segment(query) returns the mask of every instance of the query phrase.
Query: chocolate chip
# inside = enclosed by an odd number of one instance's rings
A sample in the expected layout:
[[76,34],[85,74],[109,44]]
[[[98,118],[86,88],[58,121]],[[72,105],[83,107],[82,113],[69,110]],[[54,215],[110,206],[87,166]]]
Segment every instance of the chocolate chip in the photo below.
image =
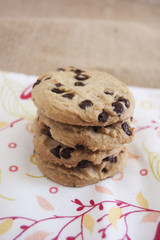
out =
[[123,102],[124,102],[125,105],[128,109],[130,105],[130,104],[128,100],[122,97],[120,97],[119,96],[118,101]]
[[45,133],[48,137],[52,138],[50,130],[50,127],[46,125],[45,126]]
[[129,125],[125,122],[123,122],[121,126],[122,126],[122,128],[128,136],[131,136],[132,134],[131,130],[129,129],[131,129]]
[[85,84],[81,82],[75,82],[75,84],[73,85],[78,86],[84,86]]
[[50,150],[50,152],[56,156],[58,158],[60,158],[59,151],[60,151],[61,145],[58,145],[57,147]]
[[110,156],[105,158],[104,157],[103,161],[110,161],[110,158],[112,158],[112,156]]
[[107,95],[113,95],[113,92],[105,91],[104,93]]
[[115,103],[112,103],[113,108],[114,106],[113,112],[114,110],[117,114],[121,114],[124,110],[124,108],[122,104],[118,102],[113,102]]
[[62,95],[62,97],[66,98],[71,99],[75,96],[74,95],[73,93],[70,93]]
[[46,77],[44,80],[44,81],[49,80],[52,78],[50,77]]
[[67,148],[63,149],[60,153],[60,156],[65,159],[69,159],[71,156],[71,152],[75,151],[74,150],[74,148]]
[[79,104],[80,108],[85,109],[86,107],[90,107],[94,105],[93,104],[92,101],[88,100],[85,100],[83,101]]
[[65,69],[63,68],[57,68],[57,71],[65,71]]
[[104,158],[103,161],[110,161],[112,163],[116,163],[117,161],[117,156],[111,156]]
[[133,121],[133,117],[130,117],[130,121]]
[[91,162],[87,160],[83,160],[79,162],[77,166],[81,168],[86,168],[92,165],[92,162]]
[[104,167],[101,171],[104,173],[108,172],[107,171],[106,167],[105,169]]
[[76,146],[76,149],[80,150],[84,150],[85,148],[85,146],[81,144],[76,144],[75,148]]
[[59,94],[66,92],[57,88],[53,88],[51,91],[56,93]]
[[85,72],[83,70],[79,69],[72,69],[74,70],[70,70],[76,73],[78,75],[82,73],[83,72]]
[[99,122],[106,122],[108,118],[108,113],[104,110],[103,109],[102,113],[99,114],[98,117]]
[[82,81],[89,79],[89,76],[84,74],[77,74],[75,77],[77,80]]
[[116,156],[112,158],[113,159],[109,161],[112,163],[116,163],[117,161],[117,156]]
[[97,133],[101,128],[100,126],[94,126],[92,127],[94,131],[95,132]]
[[37,85],[41,83],[40,82],[42,81],[38,80],[34,83],[32,88],[33,88]]
[[55,84],[56,88],[57,87],[65,86],[63,84],[59,83]]

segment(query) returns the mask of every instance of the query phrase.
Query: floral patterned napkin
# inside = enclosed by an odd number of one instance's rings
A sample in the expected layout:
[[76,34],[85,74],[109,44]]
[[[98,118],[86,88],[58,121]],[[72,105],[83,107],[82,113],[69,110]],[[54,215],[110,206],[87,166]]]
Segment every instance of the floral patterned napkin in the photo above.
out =
[[31,100],[31,95],[32,85],[37,77],[12,73],[0,72],[0,239],[7,240],[88,240],[98,240],[102,239],[117,240],[137,240],[141,239],[150,240],[160,240],[160,90],[130,87],[136,101],[135,113],[133,123],[135,127],[135,138],[133,143],[128,146],[129,158],[128,164],[124,171],[111,178],[92,185],[81,188],[75,188],[65,187],[46,179],[36,166],[33,150],[31,127],[32,121],[36,114],[36,109]]

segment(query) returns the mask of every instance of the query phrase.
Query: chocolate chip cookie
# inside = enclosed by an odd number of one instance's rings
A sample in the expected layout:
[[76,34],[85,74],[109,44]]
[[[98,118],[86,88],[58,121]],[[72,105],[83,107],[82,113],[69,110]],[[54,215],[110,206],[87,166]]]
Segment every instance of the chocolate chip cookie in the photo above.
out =
[[134,108],[134,99],[127,86],[105,72],[101,72],[89,70],[83,70],[71,68],[69,69],[59,69],[58,71],[50,72],[39,78],[33,86],[32,97],[33,101],[39,110],[46,116],[56,121],[73,125],[90,126],[104,126],[112,124],[119,121],[125,121],[132,116]]
[[89,164],[91,164],[95,165],[100,164],[104,161],[105,162],[116,163],[118,160],[118,156],[121,151],[124,150],[124,145],[119,146],[119,148],[114,148],[109,150],[103,151],[98,151],[93,152],[90,150],[86,149],[82,149],[82,146],[76,147],[80,149],[76,149],[62,144],[53,139],[48,127],[44,128],[45,129],[40,128],[38,124],[37,125],[37,120],[35,120],[32,127],[34,135],[35,135],[33,140],[35,152],[45,161],[57,164],[62,165],[62,164],[68,168],[79,166],[83,167]]
[[75,167],[69,168],[68,168],[63,165],[56,164],[41,158],[38,154],[35,154],[37,164],[42,173],[47,177],[60,184],[68,186],[76,187],[80,187],[98,182],[99,181],[115,175],[115,174],[120,172],[126,165],[128,157],[127,151],[125,150],[124,150],[119,153],[116,163],[113,163],[109,161],[104,161],[100,164],[94,166],[91,162],[79,165]]
[[43,115],[42,113],[38,112],[38,119],[37,121],[40,127],[44,129],[48,128],[48,131],[53,138],[58,141],[70,147],[81,150],[88,149],[95,151],[99,150],[102,151],[120,147],[124,144],[129,143],[133,140],[134,134],[134,128],[131,127],[131,121],[129,120],[122,122],[118,122],[114,124],[105,126],[104,127],[98,126],[79,126],[66,124],[58,122],[55,121]]

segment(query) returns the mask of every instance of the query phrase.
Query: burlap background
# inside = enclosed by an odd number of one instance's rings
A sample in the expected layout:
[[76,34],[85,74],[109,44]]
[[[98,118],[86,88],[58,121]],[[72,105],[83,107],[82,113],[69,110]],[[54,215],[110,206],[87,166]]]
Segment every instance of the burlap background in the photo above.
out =
[[45,72],[59,67],[63,67],[68,65],[87,68],[97,69],[107,71],[126,83],[132,85],[151,87],[160,87],[160,1],[156,0],[145,1],[117,0],[56,0],[31,0],[0,0],[0,70],[20,72],[39,75]]

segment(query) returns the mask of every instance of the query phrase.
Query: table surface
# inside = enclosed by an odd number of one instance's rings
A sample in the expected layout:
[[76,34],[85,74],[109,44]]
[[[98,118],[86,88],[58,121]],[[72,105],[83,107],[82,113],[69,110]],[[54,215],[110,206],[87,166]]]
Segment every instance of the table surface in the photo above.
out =
[[56,69],[57,67],[74,66],[81,68],[88,68],[106,71],[115,76],[120,80],[130,85],[148,87],[160,87],[160,33],[159,29],[160,21],[160,4],[158,0],[136,1],[123,0],[117,3],[116,0],[111,1],[107,0],[96,1],[82,0],[83,1],[73,0],[59,0],[61,1],[50,0],[44,1],[40,0],[28,1],[13,0],[0,1],[0,69],[4,71],[8,71],[24,73],[35,75],[40,75],[48,71]]

